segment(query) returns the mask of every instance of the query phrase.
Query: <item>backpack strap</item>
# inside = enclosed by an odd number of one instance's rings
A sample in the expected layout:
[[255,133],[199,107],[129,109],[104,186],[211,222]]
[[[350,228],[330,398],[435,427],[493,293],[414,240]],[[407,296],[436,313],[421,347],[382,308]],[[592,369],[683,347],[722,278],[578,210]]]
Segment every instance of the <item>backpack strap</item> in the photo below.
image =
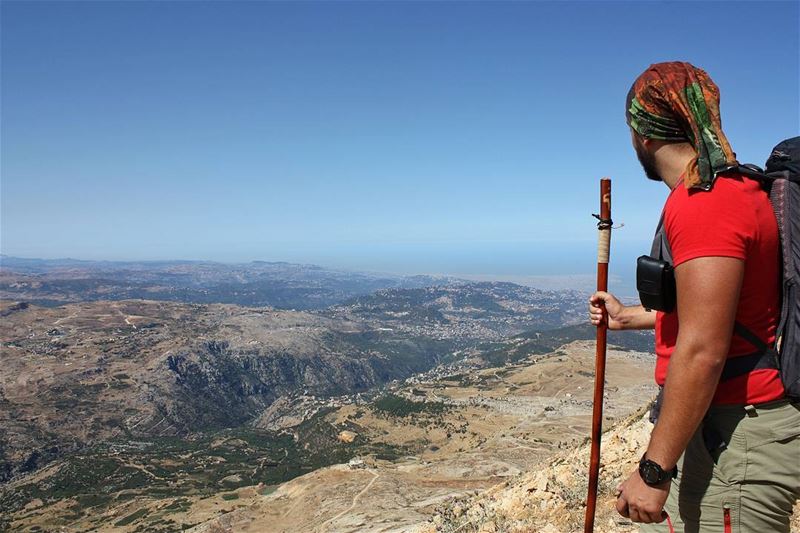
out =
[[800,181],[800,174],[793,175],[788,171],[767,172],[760,167],[754,164],[742,164],[720,169],[714,174],[714,178],[720,177],[728,173],[737,173],[762,182],[768,186],[773,182],[780,179],[797,182]]
[[[727,359],[720,377],[719,383],[744,375],[756,370],[765,369],[779,369],[778,363],[779,359],[778,351],[770,347],[754,333],[737,321],[734,324],[734,333],[738,335],[756,347],[758,351],[751,354]],[[654,424],[657,422],[663,402],[663,386],[659,386],[659,393],[651,406],[649,421]]]
[[667,238],[666,237],[664,224],[665,210],[663,210],[659,221],[651,247],[650,257],[668,262],[668,263],[672,264],[672,258],[671,249]]
[[778,369],[778,354],[776,350],[768,345],[754,333],[737,321],[734,325],[734,333],[756,347],[757,351],[749,355],[739,356],[727,359],[720,378],[720,383],[760,369]]
[[737,321],[734,324],[734,332],[747,341],[761,352],[767,351],[769,347],[763,340],[750,330]]

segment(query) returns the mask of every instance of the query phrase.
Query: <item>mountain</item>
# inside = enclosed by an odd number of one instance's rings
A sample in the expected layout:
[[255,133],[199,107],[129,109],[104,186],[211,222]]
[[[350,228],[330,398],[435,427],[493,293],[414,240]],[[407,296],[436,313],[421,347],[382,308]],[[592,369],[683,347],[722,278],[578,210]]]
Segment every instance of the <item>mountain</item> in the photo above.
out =
[[[175,531],[215,516],[218,509],[204,507],[213,499],[233,507],[242,487],[262,485],[253,494],[266,494],[293,479],[362,456],[392,464],[430,449],[457,450],[491,438],[492,429],[480,420],[502,403],[492,402],[463,411],[445,398],[447,388],[470,390],[468,402],[495,386],[504,391],[527,390],[545,374],[557,397],[565,384],[558,372],[586,381],[592,376],[559,347],[574,340],[594,338],[593,328],[582,325],[586,297],[572,291],[542,291],[507,283],[449,282],[431,287],[397,287],[349,297],[327,308],[302,310],[135,299],[94,300],[110,290],[113,295],[128,275],[146,285],[177,265],[100,265],[106,277],[120,276],[109,285],[81,263],[41,264],[15,264],[25,273],[2,271],[1,279],[22,275],[41,280],[43,285],[11,287],[27,294],[38,291],[52,298],[45,307],[28,300],[0,301],[0,504],[17,525],[119,530]],[[71,292],[47,285],[47,279],[76,280],[99,287],[87,301],[69,303]],[[205,267],[191,263],[189,277],[201,286],[230,275],[229,267],[210,266],[207,277],[199,276]],[[644,336],[612,336],[611,341],[635,350],[644,344]],[[554,403],[556,412],[587,408],[567,396]],[[623,358],[643,365],[643,355],[632,350]],[[509,381],[509,372],[523,372],[516,385]],[[301,270],[297,287],[308,282],[308,274]],[[571,433],[575,423],[569,421],[561,433]],[[261,265],[265,270],[295,267]],[[0,518],[0,531],[12,524]],[[420,390],[431,395],[420,404]],[[397,283],[423,283],[422,278]]]
[[50,306],[83,301],[141,299],[191,303],[225,303],[249,306],[268,306],[277,308],[302,310],[319,309],[385,288],[413,288],[455,282],[452,278],[424,276],[401,276],[332,270],[313,265],[258,261],[236,264],[196,261],[170,261],[130,262],[28,259],[0,256],[0,299],[22,301]]
[[[243,307],[229,304],[191,304],[144,300],[92,301],[43,308],[26,302],[0,304],[0,333],[3,385],[0,391],[0,481],[39,468],[55,458],[122,435],[132,438],[178,436],[238,427],[256,419],[280,397],[298,393],[322,396],[353,394],[420,372],[472,352],[504,334],[538,322],[551,325],[578,315],[570,293],[546,292],[510,284],[479,283],[421,289],[395,289],[356,299],[352,303],[315,312]],[[492,344],[489,355],[503,349]]]

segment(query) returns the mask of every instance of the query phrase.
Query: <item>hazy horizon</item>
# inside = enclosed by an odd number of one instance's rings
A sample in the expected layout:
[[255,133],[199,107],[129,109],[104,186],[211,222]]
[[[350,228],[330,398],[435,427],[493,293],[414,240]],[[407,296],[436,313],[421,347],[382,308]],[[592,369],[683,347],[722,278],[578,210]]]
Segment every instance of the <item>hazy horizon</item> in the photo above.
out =
[[[63,256],[59,257],[25,256],[4,253],[3,257],[28,260],[137,263],[180,262],[209,262],[234,265],[263,261],[269,262],[310,265],[332,270],[401,276],[427,275],[452,277],[472,281],[505,281],[545,289],[572,289],[589,292],[595,287],[596,279],[593,243],[587,242],[585,246],[576,251],[573,255],[581,261],[575,262],[576,268],[569,270],[559,270],[554,266],[563,258],[563,254],[557,255],[558,259],[539,261],[532,259],[528,261],[516,260],[498,260],[494,254],[492,260],[503,264],[505,268],[493,270],[488,261],[476,257],[474,261],[464,260],[463,253],[453,257],[432,258],[427,268],[423,266],[415,268],[396,257],[389,256],[378,262],[367,260],[359,261],[352,257],[347,261],[321,257],[302,257],[290,258],[265,256],[245,258],[177,257],[95,257]],[[624,251],[625,257],[617,260],[611,257],[609,285],[622,296],[628,297],[635,296],[634,258],[646,252],[639,252],[634,248],[627,247]],[[623,255],[618,251],[617,256]]]

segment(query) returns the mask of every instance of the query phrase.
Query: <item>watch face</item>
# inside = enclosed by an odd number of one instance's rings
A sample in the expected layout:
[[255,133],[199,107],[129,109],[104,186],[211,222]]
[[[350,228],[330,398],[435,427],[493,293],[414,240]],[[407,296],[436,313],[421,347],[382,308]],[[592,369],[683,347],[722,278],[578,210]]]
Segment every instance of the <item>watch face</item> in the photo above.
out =
[[640,469],[640,473],[644,481],[648,484],[655,484],[659,482],[660,478],[660,468],[656,465],[649,461],[642,464]]

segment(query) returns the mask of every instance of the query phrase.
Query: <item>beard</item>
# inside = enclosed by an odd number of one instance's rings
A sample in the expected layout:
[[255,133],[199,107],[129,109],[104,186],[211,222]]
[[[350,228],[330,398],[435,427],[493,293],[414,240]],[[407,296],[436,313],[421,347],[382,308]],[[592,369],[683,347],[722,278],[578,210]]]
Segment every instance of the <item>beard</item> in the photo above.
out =
[[637,139],[633,144],[638,159],[644,171],[647,178],[654,181],[663,181],[657,170],[655,159],[654,155],[645,149],[643,145]]

